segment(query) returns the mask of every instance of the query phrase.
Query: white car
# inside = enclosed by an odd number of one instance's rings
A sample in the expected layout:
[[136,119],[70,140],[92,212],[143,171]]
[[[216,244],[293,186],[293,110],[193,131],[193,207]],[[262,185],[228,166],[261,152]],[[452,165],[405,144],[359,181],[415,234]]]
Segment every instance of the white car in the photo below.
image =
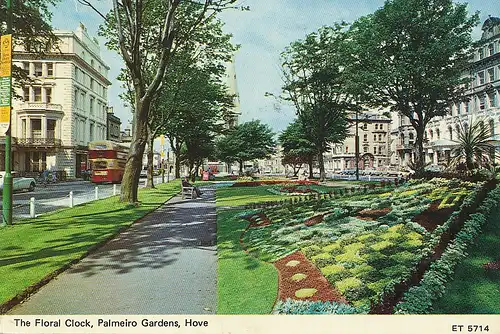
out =
[[[34,178],[24,177],[18,176],[17,172],[11,172],[13,179],[13,191],[23,191],[21,190],[34,191],[35,189],[36,183]],[[0,171],[0,189],[3,189],[5,173],[5,171]]]

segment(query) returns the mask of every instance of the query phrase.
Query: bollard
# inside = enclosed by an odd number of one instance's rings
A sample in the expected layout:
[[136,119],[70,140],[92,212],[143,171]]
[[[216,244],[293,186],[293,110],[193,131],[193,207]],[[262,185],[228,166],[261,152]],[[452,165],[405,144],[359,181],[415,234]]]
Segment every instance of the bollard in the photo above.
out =
[[30,216],[31,218],[35,218],[35,199],[36,198],[32,197],[30,199]]
[[117,185],[115,184],[113,184],[113,195],[116,195],[117,193]]
[[368,175],[368,181],[371,181],[371,175]]
[[73,196],[73,191],[70,191],[69,193],[70,207],[71,209],[74,205]]
[[99,199],[98,198],[98,186],[96,186],[95,189],[95,200]]

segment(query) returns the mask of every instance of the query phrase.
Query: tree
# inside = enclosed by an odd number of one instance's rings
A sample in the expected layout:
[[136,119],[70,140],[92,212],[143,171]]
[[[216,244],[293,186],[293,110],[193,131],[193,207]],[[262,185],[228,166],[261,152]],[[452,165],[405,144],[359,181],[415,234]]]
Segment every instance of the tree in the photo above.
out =
[[[214,16],[223,9],[234,7],[235,0],[205,0],[200,2],[183,0],[129,0],[123,1],[113,0],[113,9],[107,16],[100,14],[105,20],[105,25],[101,27],[100,34],[108,39],[107,45],[110,49],[117,50],[121,55],[125,63],[134,94],[134,109],[132,125],[132,139],[121,188],[121,200],[137,204],[137,193],[143,153],[148,139],[148,119],[150,115],[150,108],[161,87],[169,62],[178,49],[188,42],[197,34],[200,27],[207,23],[207,18]],[[78,0],[94,8],[89,0]]]
[[283,79],[285,83],[282,89],[288,100],[292,101],[295,106],[299,120],[303,126],[306,138],[313,144],[318,156],[318,160],[320,171],[320,179],[324,180],[326,176],[323,157],[323,153],[327,151],[332,143],[340,143],[347,137],[348,111],[354,108],[353,99],[345,89],[346,83],[346,77],[344,73],[344,61],[342,53],[346,37],[345,24],[336,24],[332,27],[324,27],[313,33],[307,35],[305,39],[294,42],[281,54]]
[[227,163],[238,162],[240,175],[243,173],[243,166],[244,162],[267,157],[274,152],[276,143],[273,138],[274,134],[268,125],[260,123],[259,119],[235,126],[226,136],[219,139],[217,145],[218,158]]
[[416,160],[417,174],[423,170],[425,158],[423,144],[426,125],[437,116],[443,116],[448,112],[450,104],[458,101],[462,98],[466,83],[471,79],[463,76],[468,66],[469,53],[472,45],[471,31],[478,21],[477,13],[468,18],[467,4],[455,4],[450,0],[391,0],[385,2],[384,6],[373,14],[359,19],[351,26],[348,47],[350,53],[346,59],[346,66],[351,78],[350,82],[357,86],[357,90],[363,92],[363,100],[368,105],[382,107],[391,107],[391,111],[397,111],[408,118],[416,133]]
[[452,157],[451,166],[458,167],[464,166],[467,171],[482,167],[490,167],[495,160],[496,154],[496,150],[492,138],[492,134],[490,128],[485,124],[483,120],[477,119],[469,126],[463,122],[459,122],[457,137],[457,146],[452,152],[453,159]]
[[[55,6],[60,0],[25,0],[21,1],[12,1],[12,10],[13,16],[12,21],[13,47],[22,46],[24,52],[35,54],[40,57],[48,52],[57,51],[58,38],[54,34],[50,22],[52,15],[51,6]],[[35,81],[28,76],[28,70],[20,67],[14,63],[12,67],[13,87],[20,88]],[[7,22],[7,16],[6,1],[0,2],[0,22]],[[7,26],[2,24],[0,27],[0,35],[5,35]],[[15,95],[14,98],[22,98],[21,96]]]
[[286,129],[281,133],[278,139],[283,149],[283,158],[282,163],[291,166],[293,170],[293,176],[297,176],[298,173],[303,164],[309,164],[310,176],[312,178],[312,172],[314,157],[318,155],[314,145],[305,135],[304,127],[300,121],[297,118],[294,122],[290,123]]

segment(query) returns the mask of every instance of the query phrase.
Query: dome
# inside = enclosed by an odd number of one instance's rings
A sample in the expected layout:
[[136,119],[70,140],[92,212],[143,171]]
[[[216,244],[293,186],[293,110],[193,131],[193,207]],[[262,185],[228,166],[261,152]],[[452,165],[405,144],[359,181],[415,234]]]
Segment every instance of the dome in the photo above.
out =
[[484,23],[482,27],[483,32],[484,31],[489,29],[492,27],[500,24],[500,18],[496,17],[489,16],[489,17]]

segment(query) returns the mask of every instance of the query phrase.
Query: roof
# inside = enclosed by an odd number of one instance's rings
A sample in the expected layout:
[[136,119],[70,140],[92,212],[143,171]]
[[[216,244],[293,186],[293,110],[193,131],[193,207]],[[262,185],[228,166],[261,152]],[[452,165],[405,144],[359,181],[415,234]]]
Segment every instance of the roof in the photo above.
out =
[[483,23],[482,30],[484,31],[492,27],[492,26],[499,25],[500,23],[500,18],[496,17],[489,16],[489,18]]
[[456,146],[457,144],[457,142],[445,139],[439,139],[434,141],[433,140],[430,144],[434,147],[445,146]]

